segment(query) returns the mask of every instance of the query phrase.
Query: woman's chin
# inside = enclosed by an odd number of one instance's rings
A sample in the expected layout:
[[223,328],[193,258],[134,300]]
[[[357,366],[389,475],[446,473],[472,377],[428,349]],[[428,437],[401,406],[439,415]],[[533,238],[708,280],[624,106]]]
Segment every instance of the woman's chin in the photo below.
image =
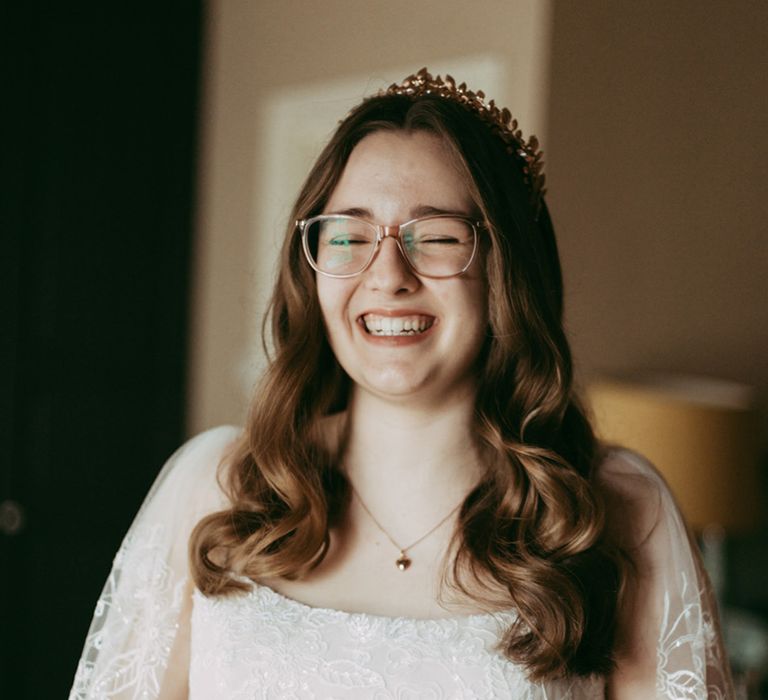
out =
[[367,376],[361,377],[355,381],[356,387],[366,393],[382,399],[395,400],[415,399],[421,395],[429,394],[431,383],[428,377],[416,375],[413,371],[396,371],[390,370],[377,372]]
[[447,382],[437,374],[418,374],[414,372],[391,372],[381,372],[354,380],[356,389],[379,399],[392,403],[407,403],[412,406],[417,404],[434,405],[441,405],[452,402],[452,398],[472,396],[475,384],[469,377],[462,381]]

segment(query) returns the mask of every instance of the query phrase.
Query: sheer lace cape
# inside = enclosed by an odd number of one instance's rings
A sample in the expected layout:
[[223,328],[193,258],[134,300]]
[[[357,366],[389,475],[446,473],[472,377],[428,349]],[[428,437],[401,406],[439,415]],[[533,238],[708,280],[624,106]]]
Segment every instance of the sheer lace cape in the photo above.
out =
[[[211,608],[190,581],[186,549],[191,530],[201,517],[228,504],[216,481],[216,469],[239,432],[235,427],[216,428],[193,439],[175,453],[161,471],[115,557],[114,565],[96,607],[70,695],[70,700],[187,697],[188,679],[201,673],[189,665],[190,625],[211,615]],[[617,653],[633,662],[629,667],[649,669],[654,678],[656,697],[675,700],[732,698],[732,690],[708,582],[675,503],[664,481],[646,461],[629,451],[612,450],[599,470],[610,496],[609,509],[621,537],[638,564],[638,575],[631,606],[624,614],[624,630]],[[379,630],[391,629],[395,619],[312,609],[256,586],[253,600],[292,607],[296,625],[325,611],[338,623],[340,615],[347,625],[380,621]],[[597,697],[586,690],[604,687],[603,683],[585,682],[581,695],[573,685],[529,686],[526,698]],[[485,655],[497,663],[499,654],[489,649]],[[248,604],[248,595],[230,604],[237,606]],[[274,697],[263,693],[248,697]]]

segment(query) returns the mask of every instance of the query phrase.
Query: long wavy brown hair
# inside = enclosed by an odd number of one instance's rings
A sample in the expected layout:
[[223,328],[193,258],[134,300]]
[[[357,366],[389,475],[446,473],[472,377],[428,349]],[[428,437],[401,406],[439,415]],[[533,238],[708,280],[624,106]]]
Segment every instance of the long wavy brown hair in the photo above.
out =
[[492,591],[508,591],[503,602],[518,614],[503,636],[502,649],[509,659],[524,666],[532,680],[608,672],[613,666],[612,652],[618,600],[625,576],[621,552],[611,546],[604,534],[604,512],[594,478],[599,452],[589,424],[573,393],[571,352],[562,327],[563,285],[555,238],[546,205],[532,206],[522,167],[486,125],[455,102],[434,96],[389,96],[369,97],[343,121],[310,172],[292,212],[270,308],[272,358],[254,398],[246,430],[219,475],[233,506],[203,519],[191,534],[190,553],[195,584],[205,595],[218,595],[248,588],[241,578],[302,578],[325,557],[330,528],[340,521],[349,502],[350,486],[339,468],[340,454],[321,439],[318,426],[324,417],[345,409],[350,381],[334,357],[324,331],[313,272],[304,259],[293,222],[322,212],[355,146],[368,134],[381,130],[426,131],[441,137],[464,176],[486,228],[489,329],[478,367],[474,431],[487,464],[486,478],[464,499],[454,540],[454,558],[445,579],[482,604],[500,603]]

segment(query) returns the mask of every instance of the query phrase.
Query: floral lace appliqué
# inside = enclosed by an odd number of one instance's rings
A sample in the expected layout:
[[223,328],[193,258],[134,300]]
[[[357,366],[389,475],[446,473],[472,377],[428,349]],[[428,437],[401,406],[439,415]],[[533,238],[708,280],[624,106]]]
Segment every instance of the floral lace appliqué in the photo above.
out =
[[673,700],[726,700],[720,685],[708,684],[707,679],[715,675],[718,681],[722,680],[719,669],[724,668],[721,650],[717,642],[717,634],[710,614],[704,611],[701,601],[708,595],[708,590],[699,590],[691,585],[686,574],[681,573],[681,589],[675,592],[674,601],[669,592],[665,592],[663,613],[657,652],[657,672],[656,687],[657,697]]
[[604,680],[597,678],[538,684],[527,681],[523,669],[507,660],[496,648],[502,631],[513,619],[511,612],[433,620],[384,617],[308,607],[262,586],[254,586],[247,595],[212,599],[195,592],[193,609],[190,700],[223,697],[239,700],[263,698],[384,700],[495,700],[505,698],[520,700],[583,700],[604,697]]
[[[164,541],[162,527],[156,525],[132,532],[124,541],[114,560],[114,566],[96,606],[94,617],[77,670],[69,700],[79,700],[116,697],[130,689],[130,697],[158,697],[161,680],[175,636],[185,580],[175,580],[171,570],[165,560],[166,553],[160,543]],[[125,585],[125,577],[131,577],[130,585]],[[130,592],[122,597],[119,591]],[[96,659],[108,660],[97,664]]]

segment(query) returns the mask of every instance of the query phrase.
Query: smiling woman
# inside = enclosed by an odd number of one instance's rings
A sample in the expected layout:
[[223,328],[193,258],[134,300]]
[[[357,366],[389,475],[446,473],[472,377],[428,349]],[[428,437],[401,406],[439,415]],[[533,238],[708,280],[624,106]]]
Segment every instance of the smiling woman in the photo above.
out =
[[598,445],[571,386],[572,366],[562,323],[562,285],[556,245],[545,202],[540,157],[535,140],[525,141],[510,115],[447,77],[444,81],[423,71],[361,104],[347,116],[309,174],[292,213],[271,308],[274,356],[259,387],[246,430],[220,429],[194,439],[166,467],[125,540],[97,611],[71,697],[174,697],[503,698],[725,698],[732,692],[708,585],[669,490],[651,466],[634,454]]

